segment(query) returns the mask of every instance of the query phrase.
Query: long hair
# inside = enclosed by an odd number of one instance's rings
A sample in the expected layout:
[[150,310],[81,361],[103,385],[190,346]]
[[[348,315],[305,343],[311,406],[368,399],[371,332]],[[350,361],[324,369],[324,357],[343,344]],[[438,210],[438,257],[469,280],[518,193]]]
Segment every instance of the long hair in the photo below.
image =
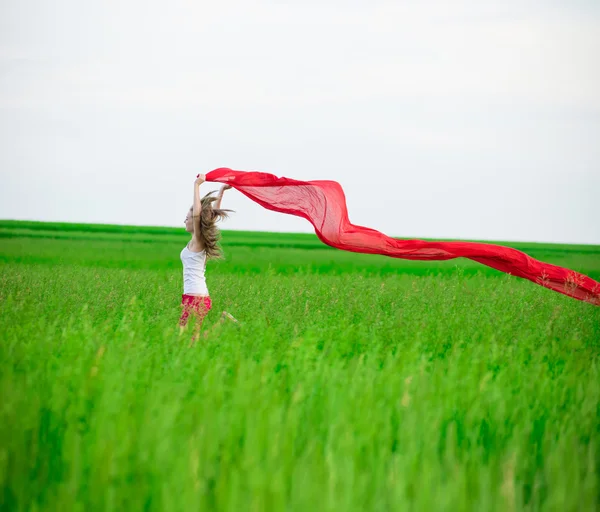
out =
[[220,231],[216,224],[217,221],[228,218],[229,214],[232,210],[219,209],[213,208],[212,203],[218,199],[214,196],[215,190],[201,198],[200,235],[205,247],[206,255],[207,259],[220,259],[224,256],[219,243],[221,236]]

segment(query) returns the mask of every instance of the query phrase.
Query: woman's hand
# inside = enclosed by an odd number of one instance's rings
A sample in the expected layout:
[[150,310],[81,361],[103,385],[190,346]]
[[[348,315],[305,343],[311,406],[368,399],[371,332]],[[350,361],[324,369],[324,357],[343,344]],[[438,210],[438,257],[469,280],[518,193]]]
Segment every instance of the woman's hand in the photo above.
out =
[[205,177],[206,178],[204,174],[198,174],[196,179],[195,182],[196,185],[200,185],[206,181]]
[[223,185],[221,189],[221,190],[225,191],[223,190],[228,190],[232,188],[232,186],[230,185]]

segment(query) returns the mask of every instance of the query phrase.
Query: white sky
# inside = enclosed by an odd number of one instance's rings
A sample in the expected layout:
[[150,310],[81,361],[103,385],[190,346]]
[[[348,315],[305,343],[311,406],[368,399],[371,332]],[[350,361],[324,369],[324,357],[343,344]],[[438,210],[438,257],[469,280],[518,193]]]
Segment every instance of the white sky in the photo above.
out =
[[[163,1],[0,0],[0,218],[181,226],[191,202],[195,174],[219,167],[262,171],[298,179],[334,179],[345,187],[351,220],[394,236],[499,240],[527,240],[600,244],[600,6],[597,0],[397,1]],[[222,228],[279,231],[313,231],[306,221],[264,210],[233,190],[223,204],[238,211]]]

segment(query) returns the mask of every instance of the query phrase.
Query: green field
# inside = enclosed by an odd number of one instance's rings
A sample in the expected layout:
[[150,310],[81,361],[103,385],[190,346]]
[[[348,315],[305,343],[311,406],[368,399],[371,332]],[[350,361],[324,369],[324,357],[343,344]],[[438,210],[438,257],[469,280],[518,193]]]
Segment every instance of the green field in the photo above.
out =
[[[466,260],[424,263],[343,252],[323,246],[314,235],[223,232],[224,261],[210,262],[206,272],[214,308],[204,323],[209,335],[190,348],[188,334],[180,337],[177,325],[182,287],[180,251],[189,237],[182,229],[0,221],[0,510],[163,511],[204,510],[258,511],[517,510],[587,511],[600,510],[600,309]],[[565,266],[600,280],[600,245],[509,244],[541,260]],[[216,324],[222,310],[230,311],[242,324]]]

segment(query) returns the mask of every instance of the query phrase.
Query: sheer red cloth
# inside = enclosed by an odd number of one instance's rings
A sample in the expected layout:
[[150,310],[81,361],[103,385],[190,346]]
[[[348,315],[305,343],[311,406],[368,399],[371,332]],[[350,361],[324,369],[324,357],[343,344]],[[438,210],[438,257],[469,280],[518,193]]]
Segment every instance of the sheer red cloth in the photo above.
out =
[[249,172],[218,168],[206,174],[206,180],[230,185],[252,200],[270,210],[305,218],[313,225],[319,239],[329,246],[348,251],[383,255],[412,260],[447,260],[460,257],[464,257],[496,269],[531,281],[545,287],[577,299],[600,305],[600,283],[581,273],[537,260],[516,249],[490,244],[471,242],[434,242],[419,240],[398,240],[372,229],[352,224],[349,219],[344,192],[340,184],[334,181],[301,181],[260,172]]

